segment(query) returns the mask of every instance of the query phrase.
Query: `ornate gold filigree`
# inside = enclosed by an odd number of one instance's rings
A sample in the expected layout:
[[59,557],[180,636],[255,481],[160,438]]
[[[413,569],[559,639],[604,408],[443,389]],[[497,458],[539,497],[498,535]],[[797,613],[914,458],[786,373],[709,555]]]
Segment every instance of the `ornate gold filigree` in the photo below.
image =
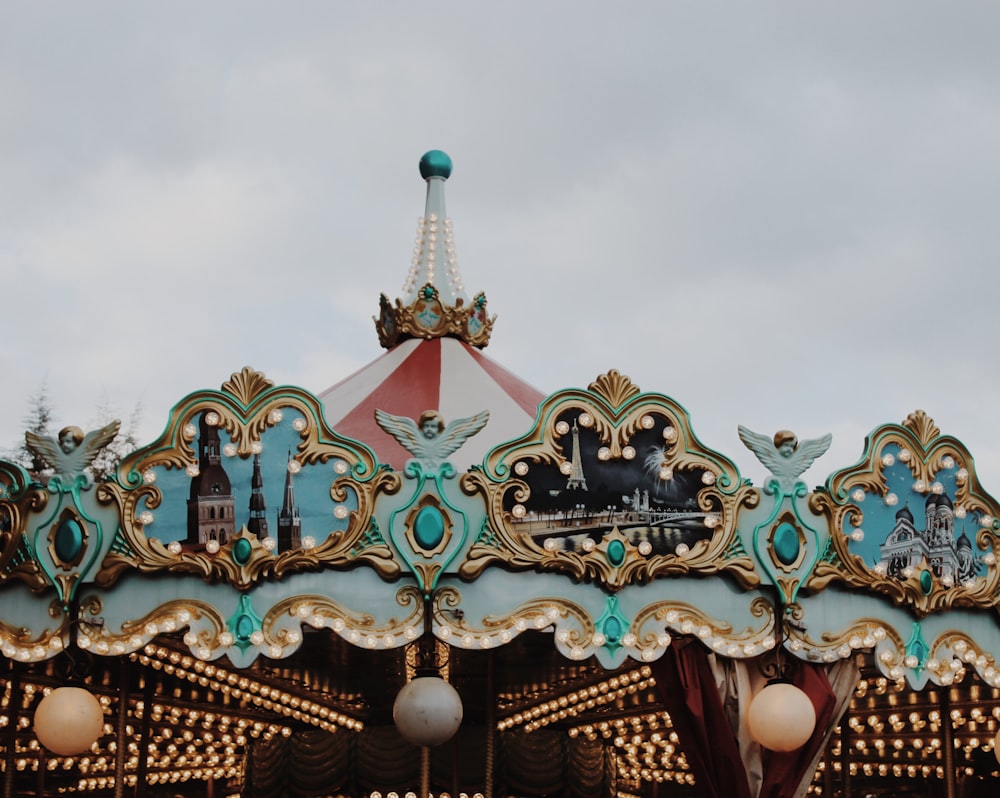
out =
[[139,619],[133,619],[122,623],[120,633],[113,632],[95,619],[81,625],[78,636],[80,647],[101,655],[122,655],[138,650],[161,634],[178,632],[196,625],[203,628],[186,636],[186,642],[189,646],[210,650],[220,647],[219,636],[226,631],[226,622],[218,610],[206,602],[190,599],[179,599],[162,604]]
[[306,625],[316,629],[326,628],[331,629],[350,643],[368,648],[395,648],[414,641],[422,633],[423,600],[418,589],[408,584],[397,591],[396,600],[400,607],[409,608],[408,614],[400,618],[393,617],[381,625],[376,625],[375,618],[369,613],[352,611],[326,597],[317,595],[304,595],[292,597],[279,602],[268,612],[263,620],[262,628],[266,644],[288,646],[295,642],[289,635],[289,621],[299,626]]
[[[496,316],[487,315],[485,293],[479,292],[468,307],[460,296],[453,306],[441,303],[438,290],[429,282],[418,291],[417,299],[405,306],[398,297],[393,305],[385,294],[380,294],[380,313],[375,322],[381,345],[387,349],[408,338],[423,338],[454,337],[478,348],[484,348],[489,342]],[[428,305],[432,311],[432,316],[425,316],[421,313]]]
[[[694,605],[683,602],[669,601],[657,602],[643,608],[636,616],[631,627],[636,639],[635,647],[640,653],[640,659],[650,659],[659,656],[670,640],[664,638],[664,632],[668,630],[672,632],[697,637],[709,648],[730,657],[746,658],[758,655],[767,649],[767,640],[773,645],[773,612],[770,602],[758,596],[751,604],[751,613],[756,617],[765,618],[764,624],[758,628],[748,627],[736,633],[730,624],[713,618]],[[649,651],[654,655],[642,657],[641,652]]]
[[24,539],[24,525],[26,516],[30,513],[41,513],[48,504],[48,493],[33,485],[29,475],[21,466],[0,460],[0,583],[9,579],[18,579],[34,591],[45,590],[49,584],[37,562],[28,555]]
[[592,644],[594,625],[588,613],[574,602],[561,598],[534,599],[521,604],[512,612],[503,616],[486,616],[482,621],[483,627],[473,627],[468,616],[448,611],[445,605],[457,606],[460,598],[459,592],[450,586],[438,590],[439,601],[435,611],[435,620],[439,626],[438,635],[441,639],[463,648],[489,648],[506,644],[525,631],[532,630],[541,631],[557,625],[561,633],[558,642],[560,646],[579,653],[576,659],[583,658],[583,650]]
[[856,651],[873,649],[877,646],[885,647],[893,646],[899,659],[904,656],[905,643],[893,627],[876,618],[859,618],[840,631],[824,631],[819,640],[812,638],[804,627],[792,624],[786,631],[789,641],[789,648],[793,651],[807,650],[823,661],[830,662],[849,657]]
[[[376,569],[383,578],[393,579],[402,572],[387,544],[371,528],[372,511],[377,494],[397,492],[402,481],[398,475],[380,468],[372,451],[365,445],[338,435],[326,425],[320,401],[313,395],[297,387],[274,385],[262,375],[247,367],[232,376],[220,391],[205,391],[190,395],[173,409],[167,429],[157,441],[134,452],[122,463],[116,480],[98,487],[98,500],[117,505],[121,519],[120,543],[108,553],[95,580],[104,587],[111,585],[125,569],[195,573],[208,580],[223,579],[243,589],[266,578],[280,578],[292,572],[330,567],[343,568],[363,561]],[[238,450],[234,453],[245,459],[260,451],[262,437],[290,412],[298,414],[293,425],[300,439],[293,460],[300,468],[333,462],[335,476],[329,492],[333,502],[356,501],[357,507],[349,512],[346,529],[334,531],[312,548],[295,548],[272,555],[253,541],[249,558],[233,556],[234,538],[214,553],[190,548],[173,553],[164,542],[145,534],[142,512],[156,509],[162,501],[161,490],[147,480],[153,469],[197,469],[198,457],[193,448],[198,420],[204,416],[214,425],[227,431]]]
[[247,408],[255,398],[274,385],[272,381],[250,367],[246,366],[239,372],[233,373],[230,379],[221,386],[222,391],[230,394]]
[[33,636],[33,631],[25,627],[13,627],[0,620],[0,653],[9,660],[23,662],[39,661],[51,658],[64,650],[68,634],[68,627],[58,602],[53,602],[50,606],[50,617],[64,621],[57,628],[44,630]]
[[[733,462],[700,444],[691,429],[686,411],[667,397],[642,393],[626,378],[612,371],[592,383],[590,392],[572,389],[553,394],[540,405],[535,426],[524,437],[493,449],[483,469],[463,476],[460,484],[465,493],[482,495],[488,508],[489,530],[472,546],[459,570],[463,579],[472,580],[493,563],[511,570],[531,569],[562,572],[578,580],[591,580],[613,591],[662,576],[729,572],[745,587],[757,585],[760,578],[738,535],[736,519],[740,507],[755,507],[760,495],[742,481]],[[522,506],[532,498],[526,475],[533,467],[558,468],[566,475],[571,464],[563,447],[571,429],[567,418],[582,428],[594,431],[605,448],[598,455],[604,469],[637,457],[639,453],[630,442],[638,431],[659,430],[660,468],[666,479],[679,474],[700,475],[702,487],[697,494],[698,509],[712,525],[710,534],[682,554],[645,554],[631,544],[622,563],[611,562],[604,547],[585,552],[549,549],[518,529],[519,520],[511,509]]]
[[620,407],[628,401],[641,393],[639,387],[633,384],[629,377],[621,374],[616,370],[611,370],[600,376],[588,386],[589,390],[601,396],[613,407]]
[[[981,488],[974,468],[973,459],[963,444],[953,437],[943,435],[924,411],[915,411],[900,425],[892,424],[880,426],[866,439],[866,451],[857,465],[830,475],[825,491],[810,494],[809,509],[829,520],[830,552],[818,564],[803,589],[813,593],[834,581],[842,581],[856,587],[875,590],[889,597],[894,603],[909,606],[921,617],[935,611],[962,606],[987,608],[997,606],[1000,589],[1000,570],[996,566],[1000,543],[1000,505]],[[865,518],[861,503],[865,495],[891,499],[885,470],[898,464],[905,466],[913,476],[913,492],[921,496],[930,496],[940,471],[955,468],[955,505],[967,516],[989,520],[981,523],[974,542],[987,565],[986,576],[977,576],[960,584],[946,584],[931,571],[929,564],[913,567],[908,575],[890,576],[868,566],[861,557],[850,551],[848,528],[860,527]]]

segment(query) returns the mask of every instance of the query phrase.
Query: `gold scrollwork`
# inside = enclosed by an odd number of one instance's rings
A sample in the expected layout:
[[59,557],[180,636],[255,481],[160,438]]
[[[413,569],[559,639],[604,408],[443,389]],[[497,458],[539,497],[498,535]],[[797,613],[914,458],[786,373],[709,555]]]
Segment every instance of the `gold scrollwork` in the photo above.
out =
[[[499,565],[509,570],[559,571],[578,581],[592,581],[614,592],[630,584],[644,583],[660,577],[699,574],[729,573],[747,590],[760,583],[760,578],[739,537],[736,518],[741,507],[752,508],[759,502],[759,493],[740,481],[734,465],[724,480],[714,476],[713,461],[706,456],[679,451],[667,460],[668,466],[679,470],[700,468],[713,476],[713,483],[698,491],[697,506],[712,523],[711,535],[698,541],[683,553],[644,554],[636,544],[624,544],[625,558],[619,565],[613,565],[607,554],[607,540],[587,552],[568,551],[546,548],[533,538],[518,531],[517,522],[508,508],[508,497],[518,504],[530,498],[530,487],[525,480],[514,476],[500,483],[484,471],[475,471],[462,476],[461,489],[469,495],[480,494],[486,503],[489,522],[488,535],[481,535],[459,566],[459,574],[464,580],[473,581],[490,565]],[[537,443],[526,451],[510,447],[506,462],[530,459],[534,462],[546,462],[553,458],[554,441],[546,452],[544,443]],[[493,470],[495,475],[511,472],[501,459]],[[644,406],[637,414],[640,419],[653,410]]]
[[[362,561],[374,567],[383,578],[393,579],[402,572],[387,544],[370,531],[371,516],[377,494],[398,492],[401,477],[380,467],[373,452],[364,444],[339,436],[325,423],[322,405],[315,396],[297,387],[274,386],[267,378],[247,367],[224,383],[221,390],[194,393],[175,406],[164,434],[156,441],[132,453],[121,465],[115,480],[99,486],[98,499],[117,506],[121,520],[120,544],[111,547],[95,580],[107,588],[126,570],[154,571],[161,570],[197,574],[208,580],[226,580],[242,590],[266,578],[280,578],[290,573],[327,567],[347,567]],[[228,432],[239,456],[245,459],[260,451],[262,434],[277,424],[289,410],[300,415],[293,426],[299,437],[292,464],[300,468],[334,461],[334,476],[329,493],[335,503],[352,497],[358,505],[347,514],[347,529],[333,532],[312,548],[293,548],[273,555],[254,542],[249,556],[232,557],[236,537],[212,553],[201,550],[171,551],[165,543],[146,535],[142,511],[156,509],[164,499],[159,488],[147,481],[154,469],[197,469],[199,459],[193,448],[199,418],[208,417],[213,425]]]
[[315,629],[327,628],[331,629],[350,643],[375,648],[395,648],[413,641],[420,635],[422,628],[422,597],[415,587],[408,585],[397,591],[396,601],[402,607],[409,607],[409,614],[400,618],[391,618],[381,625],[376,625],[374,617],[368,613],[350,611],[327,597],[316,595],[301,595],[282,600],[269,610],[263,620],[262,628],[266,644],[290,645],[287,626],[289,616],[300,625],[307,625]]
[[[473,545],[459,569],[462,579],[472,580],[493,563],[511,570],[559,571],[579,580],[591,580],[611,590],[667,575],[728,572],[747,588],[761,580],[738,538],[736,519],[738,508],[755,506],[760,496],[741,481],[735,463],[702,445],[692,432],[686,411],[672,399],[656,394],[644,394],[628,378],[613,370],[597,378],[586,391],[571,389],[553,394],[540,405],[535,425],[525,436],[491,450],[483,470],[464,475],[460,484],[467,494],[482,494],[487,506],[490,530]],[[698,541],[684,554],[644,554],[635,546],[626,546],[624,560],[609,560],[604,546],[587,552],[563,551],[546,547],[518,529],[519,519],[528,513],[523,504],[531,500],[529,469],[541,466],[569,475],[574,467],[564,450],[571,428],[566,419],[572,415],[574,425],[594,432],[603,448],[598,453],[599,467],[609,468],[636,458],[639,453],[631,443],[636,433],[658,430],[655,451],[660,454],[656,465],[661,479],[672,479],[675,474],[702,475],[696,503],[712,533]]]
[[[483,627],[473,627],[466,616],[450,613],[443,607],[434,615],[440,626],[438,636],[445,641],[456,640],[464,648],[488,648],[506,644],[526,630],[544,630],[558,623],[562,636],[561,643],[570,649],[587,647],[591,643],[595,629],[589,613],[570,600],[554,597],[529,601],[517,607],[513,612],[503,616],[486,616],[482,621]],[[458,592],[451,587],[439,589],[442,604],[449,603],[457,606]],[[567,627],[566,620],[571,622]]]
[[[68,624],[64,622],[53,630],[46,629],[34,636],[32,630],[25,627],[13,627],[0,620],[0,653],[10,660],[25,662],[38,661],[51,658],[64,650],[68,628]],[[57,618],[64,617],[59,603],[54,601],[50,607],[50,617]]]
[[226,622],[218,610],[206,602],[189,599],[168,601],[140,618],[122,622],[120,634],[111,632],[103,624],[87,623],[80,626],[79,638],[80,646],[101,655],[121,655],[136,651],[161,634],[178,632],[195,624],[208,626],[196,633],[189,632],[184,641],[192,648],[201,648],[210,651],[220,646],[219,639],[226,629]]
[[24,522],[28,513],[42,513],[48,502],[48,493],[32,486],[30,477],[24,469],[13,463],[0,461],[0,583],[9,579],[19,579],[35,592],[46,589],[50,584],[35,559],[27,555],[24,539]]
[[[765,642],[773,632],[773,612],[759,629],[750,627],[736,633],[730,624],[711,617],[695,606],[684,602],[664,601],[645,606],[636,616],[631,627],[636,639],[635,649],[657,652],[664,647],[663,634],[664,630],[697,637],[711,649],[724,652],[728,656],[750,657],[760,654],[765,648]],[[758,597],[751,606],[752,613],[756,618],[770,613],[770,602]]]
[[[488,345],[496,317],[487,315],[485,294],[481,292],[475,296],[470,305],[466,306],[464,298],[459,297],[453,306],[442,303],[436,288],[430,283],[420,289],[416,300],[405,306],[398,297],[393,306],[385,294],[380,295],[380,314],[375,321],[381,345],[387,349],[407,338],[419,338],[456,337],[477,348],[482,348]],[[429,305],[433,313],[425,319],[421,318],[420,313]]]
[[[924,412],[917,410],[900,425],[892,424],[880,426],[867,439],[865,453],[857,465],[833,474],[828,480],[826,490],[809,494],[810,510],[827,518],[831,530],[829,554],[819,562],[803,588],[809,592],[820,590],[832,581],[842,581],[854,587],[873,589],[887,596],[896,604],[910,606],[920,618],[934,611],[963,606],[986,608],[997,606],[1000,601],[1000,570],[996,565],[1000,540],[996,534],[1000,526],[1000,506],[981,488],[973,466],[973,459],[962,443],[950,436],[942,436],[937,426]],[[857,501],[855,492],[891,499],[885,470],[898,463],[904,465],[913,477],[913,491],[928,497],[934,490],[935,480],[943,469],[955,469],[955,493],[953,504],[965,514],[989,519],[989,524],[981,524],[975,541],[979,551],[985,551],[986,575],[949,585],[936,576],[926,562],[910,569],[906,574],[891,576],[869,567],[860,556],[850,551],[847,527],[861,527],[865,513]]]
[[812,638],[804,627],[792,625],[786,630],[792,651],[806,649],[824,661],[828,662],[847,658],[855,651],[875,648],[875,646],[892,646],[892,661],[902,660],[905,650],[905,642],[893,627],[880,620],[873,618],[859,618],[849,626],[839,631],[825,631],[818,640]]

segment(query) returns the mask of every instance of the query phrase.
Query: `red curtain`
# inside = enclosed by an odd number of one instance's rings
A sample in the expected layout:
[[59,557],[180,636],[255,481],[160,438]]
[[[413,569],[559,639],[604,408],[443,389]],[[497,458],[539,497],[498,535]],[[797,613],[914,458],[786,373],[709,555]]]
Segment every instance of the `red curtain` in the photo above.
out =
[[704,798],[752,798],[735,735],[727,719],[705,648],[693,640],[676,640],[652,666],[658,692],[671,718],[682,748],[694,774]]
[[[823,666],[789,657],[790,680],[808,695],[816,710],[817,722],[812,737],[798,750],[784,753],[765,751],[763,755],[763,781],[758,796],[753,796],[739,749],[737,736],[726,714],[707,650],[695,640],[677,640],[652,666],[658,692],[671,718],[681,744],[702,793],[708,798],[795,798],[795,792],[827,738],[827,733],[834,722],[837,699]],[[753,696],[739,696],[742,712]]]
[[837,700],[824,666],[790,658],[790,675],[792,683],[804,691],[813,704],[816,714],[816,725],[810,739],[800,748],[790,752],[763,751],[764,781],[758,798],[795,798],[797,787],[807,774],[805,770],[812,768],[816,756],[828,737],[827,732],[836,720],[834,716]]

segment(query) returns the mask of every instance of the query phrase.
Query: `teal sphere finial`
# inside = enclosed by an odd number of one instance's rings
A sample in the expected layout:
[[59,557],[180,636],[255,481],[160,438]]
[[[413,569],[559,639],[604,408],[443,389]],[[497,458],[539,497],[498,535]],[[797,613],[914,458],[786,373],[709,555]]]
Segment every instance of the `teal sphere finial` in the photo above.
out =
[[432,150],[425,153],[421,158],[419,164],[420,173],[423,179],[427,180],[432,177],[440,177],[446,180],[449,178],[452,170],[452,160],[446,153],[440,150]]

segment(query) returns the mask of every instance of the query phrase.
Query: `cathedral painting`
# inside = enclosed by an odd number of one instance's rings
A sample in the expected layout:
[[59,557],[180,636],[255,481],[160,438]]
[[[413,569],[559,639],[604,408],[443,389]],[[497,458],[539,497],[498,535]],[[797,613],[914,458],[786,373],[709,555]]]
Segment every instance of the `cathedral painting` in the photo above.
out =
[[[191,445],[198,459],[197,464],[181,469],[157,465],[150,480],[160,499],[145,508],[143,519],[147,536],[156,538],[173,548],[193,551],[214,550],[232,541],[244,526],[267,549],[277,553],[320,543],[332,533],[345,526],[347,516],[354,503],[350,496],[345,505],[331,503],[326,513],[315,510],[303,515],[295,493],[305,491],[329,496],[330,485],[339,474],[329,466],[302,466],[294,457],[301,425],[294,417],[275,425],[249,457],[238,456],[237,447],[226,430],[212,422],[215,414],[206,411],[190,429]],[[186,516],[177,510],[186,507]]]
[[875,567],[877,572],[899,579],[907,578],[923,562],[947,586],[964,583],[977,575],[979,564],[970,539],[964,527],[960,527],[956,538],[954,504],[946,494],[933,492],[926,498],[922,530],[907,504],[896,512],[894,526],[879,548],[880,558]]

